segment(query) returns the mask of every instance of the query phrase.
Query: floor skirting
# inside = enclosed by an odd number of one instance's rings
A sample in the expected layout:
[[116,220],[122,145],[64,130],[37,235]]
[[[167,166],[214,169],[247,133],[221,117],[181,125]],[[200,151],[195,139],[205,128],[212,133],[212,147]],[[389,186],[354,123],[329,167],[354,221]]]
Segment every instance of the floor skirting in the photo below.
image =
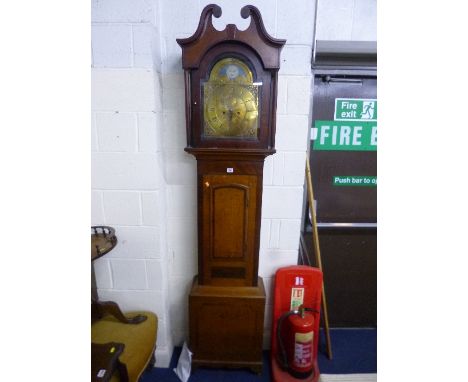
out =
[[377,374],[373,374],[369,373],[370,374],[321,374],[319,381],[322,382],[377,382]]

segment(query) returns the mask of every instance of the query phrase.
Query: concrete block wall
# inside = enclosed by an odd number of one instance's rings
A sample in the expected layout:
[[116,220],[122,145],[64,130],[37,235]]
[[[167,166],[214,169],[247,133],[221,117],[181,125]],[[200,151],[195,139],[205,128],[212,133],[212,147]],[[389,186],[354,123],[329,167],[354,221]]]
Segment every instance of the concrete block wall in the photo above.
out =
[[319,0],[317,19],[317,40],[333,40],[356,41],[376,41],[377,27],[376,19],[377,19],[376,9],[377,5],[377,0]]
[[166,204],[165,198],[166,190],[162,166],[161,135],[162,113],[155,98],[160,96],[158,91],[159,85],[155,78],[158,74],[151,69],[125,69],[93,68],[92,73],[92,132],[93,136],[92,157],[92,225],[109,225],[115,227],[119,242],[114,250],[95,262],[96,279],[100,299],[117,301],[123,310],[151,310],[158,314],[160,321],[156,354],[159,366],[167,366],[172,352],[167,294],[169,286],[165,226]]
[[158,0],[92,0],[92,63],[94,67],[125,68],[131,67],[138,68],[149,68],[155,66],[160,68],[159,39],[159,27]]
[[[183,150],[186,145],[183,72],[181,65],[181,50],[175,38],[189,37],[196,29],[201,11],[211,0],[92,0],[92,58],[93,62],[92,79],[92,224],[107,224],[116,227],[120,243],[112,252],[96,262],[96,277],[101,298],[115,300],[125,309],[148,309],[157,312],[161,321],[158,337],[157,366],[167,366],[173,345],[181,345],[188,337],[188,294],[193,277],[197,272],[196,160]],[[223,11],[221,18],[214,20],[215,28],[222,29],[230,22],[245,30],[250,20],[240,18],[240,8],[247,4],[254,4],[261,11],[267,31],[275,37],[288,39],[281,56],[277,112],[276,154],[265,160],[259,271],[267,287],[267,301],[264,338],[265,349],[269,347],[271,324],[271,295],[276,268],[297,263],[308,130],[310,123],[310,102],[313,85],[310,63],[312,53],[315,6],[315,1],[248,0],[244,1],[217,0]],[[353,15],[359,15],[360,0],[352,1]],[[360,33],[356,28],[354,35],[368,38],[363,28]],[[336,0],[322,4],[334,3],[339,7],[347,2]]]
[[100,299],[117,301],[124,311],[137,310],[151,310],[159,316],[159,324],[156,357],[158,366],[167,367],[172,353],[173,345],[169,312],[169,263],[167,258],[166,193],[162,150],[163,130],[163,111],[161,73],[161,51],[158,0],[92,0],[92,176],[92,225],[109,225],[115,227],[119,242],[113,251],[95,262],[96,280]]

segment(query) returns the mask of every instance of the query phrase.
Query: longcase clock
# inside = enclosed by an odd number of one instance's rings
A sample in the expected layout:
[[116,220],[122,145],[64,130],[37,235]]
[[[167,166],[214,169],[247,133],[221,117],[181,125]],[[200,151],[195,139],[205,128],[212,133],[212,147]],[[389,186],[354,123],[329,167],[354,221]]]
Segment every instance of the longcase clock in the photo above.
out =
[[176,40],[182,48],[182,64],[185,76],[187,146],[185,150],[197,158],[198,228],[198,274],[194,279],[189,298],[189,323],[190,337],[189,346],[193,354],[192,362],[193,366],[248,367],[261,372],[265,292],[263,282],[258,275],[258,267],[264,158],[274,153],[277,82],[277,75],[280,65],[280,52],[286,41],[271,37],[266,31],[258,9],[250,5],[243,7],[240,14],[244,18],[251,17],[250,26],[242,32],[230,23],[222,32],[213,28],[212,17],[221,17],[221,8],[216,5],[207,5],[202,12],[197,30],[190,38]]

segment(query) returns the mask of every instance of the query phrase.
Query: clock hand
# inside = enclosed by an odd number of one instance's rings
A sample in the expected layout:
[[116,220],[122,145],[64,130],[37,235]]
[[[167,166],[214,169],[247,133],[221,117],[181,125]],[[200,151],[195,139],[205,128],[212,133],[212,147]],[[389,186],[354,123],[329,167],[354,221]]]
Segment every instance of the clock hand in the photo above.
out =
[[232,118],[232,110],[229,108],[227,112],[228,114],[227,122],[228,124],[228,129],[231,130]]

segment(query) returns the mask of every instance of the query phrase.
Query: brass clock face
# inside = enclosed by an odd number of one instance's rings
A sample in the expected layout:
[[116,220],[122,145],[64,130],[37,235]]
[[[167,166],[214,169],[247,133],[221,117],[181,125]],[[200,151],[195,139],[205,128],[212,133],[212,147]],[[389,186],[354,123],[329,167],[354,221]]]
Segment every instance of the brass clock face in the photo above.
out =
[[252,72],[246,64],[237,58],[224,58],[219,61],[213,66],[208,80],[202,84],[204,105],[203,109],[204,119],[203,117],[204,125],[203,131],[205,137],[212,138],[234,138],[257,139],[258,135],[259,120],[259,88],[262,84],[253,82],[253,76]]

